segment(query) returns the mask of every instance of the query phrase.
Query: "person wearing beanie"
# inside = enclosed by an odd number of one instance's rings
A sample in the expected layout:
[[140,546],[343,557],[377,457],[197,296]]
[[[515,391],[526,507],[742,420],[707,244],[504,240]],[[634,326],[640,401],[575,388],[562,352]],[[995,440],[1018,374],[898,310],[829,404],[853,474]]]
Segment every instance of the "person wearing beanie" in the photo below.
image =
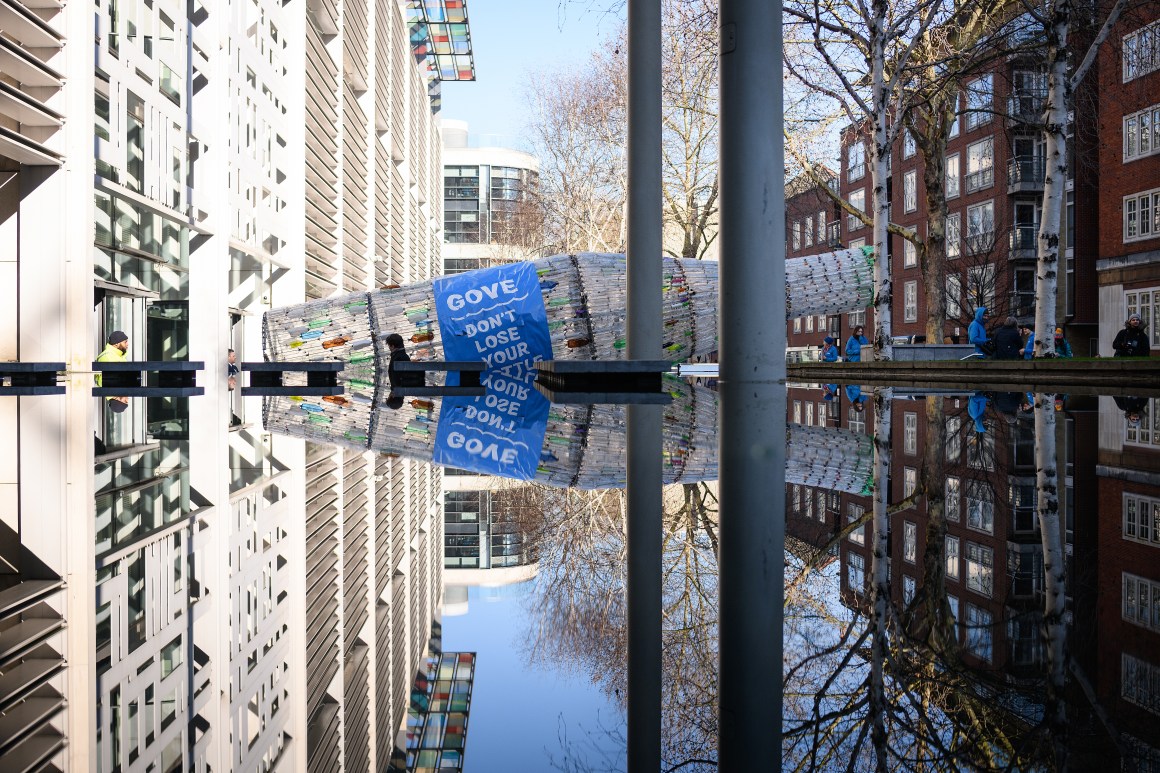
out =
[[1057,357],[1070,358],[1074,356],[1070,345],[1064,337],[1063,328],[1057,327],[1054,334],[1054,344],[1055,352]]
[[825,362],[837,362],[839,359],[839,352],[836,343],[836,339],[827,335],[824,339],[824,344],[822,350],[822,360]]
[[[128,337],[123,331],[115,330],[108,336],[106,345],[96,358],[96,362],[121,362],[127,359],[126,353],[129,347]],[[102,377],[99,371],[95,376],[95,382],[97,386],[102,386]]]
[[1140,314],[1134,313],[1129,316],[1124,328],[1116,335],[1112,345],[1116,357],[1150,357],[1150,341]]

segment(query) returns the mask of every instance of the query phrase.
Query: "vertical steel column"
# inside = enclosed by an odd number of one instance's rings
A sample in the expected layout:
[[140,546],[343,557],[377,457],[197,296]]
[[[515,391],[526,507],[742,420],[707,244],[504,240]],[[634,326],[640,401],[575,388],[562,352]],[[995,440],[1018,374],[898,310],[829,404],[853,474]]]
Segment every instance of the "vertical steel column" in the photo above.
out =
[[781,0],[721,0],[720,129],[720,431],[719,440],[720,532],[719,580],[720,618],[719,765],[721,771],[778,770],[781,762],[784,536],[786,299],[784,253],[784,185]]
[[[661,407],[628,405],[627,413],[627,537],[628,771],[632,773],[655,773],[660,769],[662,512]],[[661,113],[661,0],[628,0],[627,273],[627,359],[661,359],[662,345],[661,283],[662,279]]]

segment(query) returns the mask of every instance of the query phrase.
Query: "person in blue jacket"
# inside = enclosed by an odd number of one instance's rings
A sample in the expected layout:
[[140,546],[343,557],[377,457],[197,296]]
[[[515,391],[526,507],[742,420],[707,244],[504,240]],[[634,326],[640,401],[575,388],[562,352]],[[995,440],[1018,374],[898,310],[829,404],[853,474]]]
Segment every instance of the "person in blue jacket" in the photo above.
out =
[[839,351],[836,345],[836,339],[827,335],[824,339],[824,345],[822,349],[822,360],[825,362],[837,362],[839,358]]
[[868,345],[870,341],[865,337],[863,325],[855,327],[853,333],[845,345],[845,353],[848,362],[860,362],[860,354],[862,347]]
[[1035,334],[1033,329],[1025,326],[1020,332],[1026,336],[1023,352],[1023,358],[1026,360],[1030,360],[1034,358],[1035,342]]
[[845,390],[846,396],[850,404],[851,408],[857,412],[863,412],[865,403],[868,398],[862,393],[860,385],[846,385]]
[[983,421],[983,417],[986,411],[988,403],[988,397],[986,393],[980,392],[976,392],[968,399],[968,414],[974,421],[974,428],[977,433],[986,433],[986,428]]
[[989,317],[987,308],[980,306],[975,310],[974,319],[970,324],[968,328],[968,342],[975,345],[975,349],[976,353],[988,356],[991,342],[987,332],[986,325]]

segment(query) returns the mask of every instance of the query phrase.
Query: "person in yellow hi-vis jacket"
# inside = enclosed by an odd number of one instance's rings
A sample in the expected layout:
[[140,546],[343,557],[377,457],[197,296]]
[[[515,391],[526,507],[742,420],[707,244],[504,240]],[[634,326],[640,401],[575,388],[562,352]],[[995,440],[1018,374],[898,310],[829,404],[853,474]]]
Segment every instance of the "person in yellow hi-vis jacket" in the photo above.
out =
[[[118,362],[127,360],[126,354],[129,346],[128,337],[123,331],[117,330],[109,335],[106,346],[96,358],[96,362]],[[95,382],[97,386],[102,386],[102,376],[99,371],[95,376]]]

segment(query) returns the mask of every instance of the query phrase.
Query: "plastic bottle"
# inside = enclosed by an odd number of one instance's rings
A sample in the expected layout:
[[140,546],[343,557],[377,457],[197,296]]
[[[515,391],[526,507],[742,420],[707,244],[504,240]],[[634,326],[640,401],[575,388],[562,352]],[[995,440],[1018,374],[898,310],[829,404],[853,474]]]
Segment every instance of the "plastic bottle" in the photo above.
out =
[[434,339],[434,332],[422,332],[420,333],[416,333],[409,338],[410,342],[417,343],[431,341]]
[[579,338],[571,338],[566,340],[566,346],[571,349],[581,348],[590,344],[590,339],[581,337]]
[[322,347],[325,349],[330,349],[340,347],[346,344],[350,339],[343,336],[341,336],[322,342]]

